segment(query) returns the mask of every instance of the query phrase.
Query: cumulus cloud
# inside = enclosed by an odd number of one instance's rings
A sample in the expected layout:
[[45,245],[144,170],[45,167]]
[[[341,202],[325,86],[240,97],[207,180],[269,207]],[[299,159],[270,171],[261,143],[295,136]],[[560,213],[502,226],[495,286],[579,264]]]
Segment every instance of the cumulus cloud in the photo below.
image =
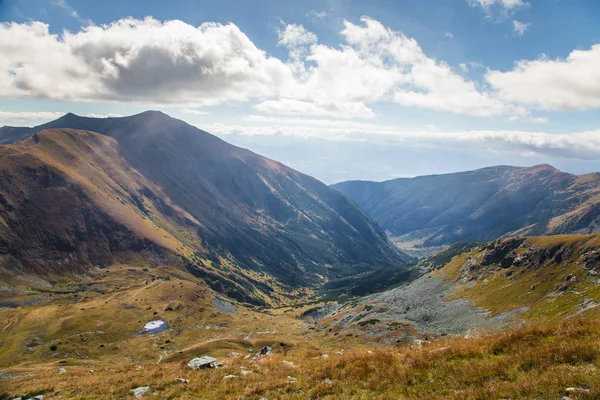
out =
[[379,101],[391,101],[405,106],[426,108],[480,116],[502,115],[515,112],[511,107],[479,90],[474,82],[465,79],[453,71],[451,67],[425,55],[417,41],[391,29],[372,19],[363,16],[360,25],[345,21],[341,34],[347,44],[338,48],[315,44],[311,45],[305,60],[315,66],[309,66],[302,85],[294,88],[296,97],[303,99],[369,103]]
[[526,23],[520,22],[516,20],[513,20],[513,31],[519,36],[523,36],[528,29],[531,25],[531,23]]
[[340,35],[342,42],[338,47],[320,44],[315,34],[296,24],[283,25],[279,33],[279,44],[289,50],[289,59],[284,61],[269,55],[260,49],[234,24],[204,23],[196,27],[177,20],[162,22],[149,17],[143,20],[127,18],[103,26],[88,26],[75,33],[50,34],[48,25],[40,22],[1,24],[0,32],[0,91],[6,96],[44,98],[77,101],[125,101],[166,105],[179,104],[192,108],[229,101],[261,100],[260,110],[272,113],[296,114],[302,110],[312,115],[345,116],[349,118],[373,116],[368,104],[384,101],[411,107],[419,107],[484,117],[500,115],[525,115],[525,111],[499,100],[456,72],[446,63],[427,56],[416,41],[370,18],[363,17],[358,25],[344,20]]
[[161,22],[151,18],[141,20],[126,18],[104,26],[89,26],[74,34],[66,31],[61,35],[49,34],[48,25],[40,22],[4,24],[0,26],[0,68],[4,73],[0,75],[0,87],[4,95],[75,100],[110,100],[164,103],[181,102],[203,104],[213,104],[227,100],[245,100],[253,96],[267,96],[275,94],[278,83],[291,78],[289,69],[279,60],[268,56],[260,50],[233,24],[204,23],[197,28],[180,21]]
[[548,110],[586,110],[600,107],[600,44],[592,46],[590,50],[575,50],[565,59],[550,59],[544,56],[536,60],[524,60],[517,62],[514,69],[504,72],[495,70],[489,71],[486,75],[486,79],[502,98],[508,101],[515,102]]

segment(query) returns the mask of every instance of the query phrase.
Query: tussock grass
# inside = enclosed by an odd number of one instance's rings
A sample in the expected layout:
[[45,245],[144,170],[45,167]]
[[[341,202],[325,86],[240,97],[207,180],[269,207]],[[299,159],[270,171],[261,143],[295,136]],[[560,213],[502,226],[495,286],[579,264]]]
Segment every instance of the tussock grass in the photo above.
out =
[[[572,399],[592,399],[600,397],[600,386],[597,380],[600,364],[600,325],[598,320],[569,319],[558,323],[537,323],[500,333],[492,333],[469,339],[461,337],[446,338],[419,348],[381,346],[345,348],[341,355],[328,347],[329,358],[322,358],[323,351],[293,350],[286,355],[276,353],[257,362],[237,358],[224,360],[225,367],[215,370],[193,371],[182,362],[143,365],[141,370],[136,370],[136,364],[126,363],[117,365],[97,364],[66,366],[67,373],[58,375],[57,365],[48,364],[34,369],[29,368],[10,371],[15,374],[35,373],[37,376],[5,381],[5,398],[46,390],[46,398],[91,399],[131,398],[130,389],[139,386],[151,386],[153,392],[147,398],[176,399],[220,398],[225,399],[370,399],[519,399],[560,398],[568,387],[577,387],[581,391],[569,394]],[[241,376],[242,367],[254,373]],[[188,379],[189,383],[178,383],[177,377]],[[235,379],[222,379],[229,374],[238,375]],[[285,365],[284,360],[293,362],[294,366]]]

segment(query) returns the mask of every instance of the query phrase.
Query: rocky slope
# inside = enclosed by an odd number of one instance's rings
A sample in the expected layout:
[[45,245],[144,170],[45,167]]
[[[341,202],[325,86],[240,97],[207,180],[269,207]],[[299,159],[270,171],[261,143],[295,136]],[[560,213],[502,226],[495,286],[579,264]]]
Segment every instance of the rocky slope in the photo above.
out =
[[361,298],[357,301],[335,307],[331,305],[316,318],[319,328],[336,332],[363,331],[388,342],[404,339],[411,330],[436,334],[454,334],[476,329],[502,328],[520,324],[524,321],[561,320],[583,315],[589,318],[597,318],[600,314],[600,235],[561,235],[544,237],[512,238],[462,246],[465,251],[457,255],[455,247],[418,263],[425,273],[418,279],[396,288]]
[[377,267],[395,265],[408,259],[389,244],[383,231],[363,212],[338,192],[310,177],[244,149],[238,148],[190,125],[158,112],[147,112],[132,117],[100,119],[79,117],[72,114],[38,127],[19,132],[27,140],[0,147],[0,187],[3,224],[0,228],[0,247],[11,268],[46,273],[79,272],[93,265],[104,266],[114,261],[114,253],[128,254],[130,260],[143,251],[142,258],[154,258],[159,263],[180,255],[190,272],[207,280],[217,289],[235,295],[246,293],[260,297],[276,289],[318,285],[329,277],[338,277]]
[[392,236],[400,242],[428,246],[445,245],[462,241],[487,240],[516,235],[547,235],[569,233],[592,233],[600,231],[600,173],[577,176],[561,172],[547,164],[528,168],[502,166],[451,174],[426,176],[407,179],[398,179],[379,183],[356,181],[345,182],[332,186],[353,200],[370,215]]

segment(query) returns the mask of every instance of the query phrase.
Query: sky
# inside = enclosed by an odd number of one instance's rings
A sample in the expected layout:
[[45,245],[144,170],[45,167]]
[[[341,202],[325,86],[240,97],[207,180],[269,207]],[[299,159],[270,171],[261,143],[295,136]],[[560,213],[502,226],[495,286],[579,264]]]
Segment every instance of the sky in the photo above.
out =
[[168,1],[0,0],[0,125],[35,126],[69,113],[99,117],[129,115],[152,109],[165,112],[233,143],[284,163],[330,184],[349,179],[378,180],[460,171],[495,165],[527,166],[545,163],[575,174],[600,171],[600,1],[594,0],[323,0]]

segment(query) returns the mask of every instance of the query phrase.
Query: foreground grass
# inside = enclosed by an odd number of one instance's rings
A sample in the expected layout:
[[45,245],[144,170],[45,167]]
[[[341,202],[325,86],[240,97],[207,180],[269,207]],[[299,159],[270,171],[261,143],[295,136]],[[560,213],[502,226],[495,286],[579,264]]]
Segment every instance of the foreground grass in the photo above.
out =
[[[558,399],[567,394],[573,399],[600,399],[600,385],[597,379],[600,366],[600,320],[570,319],[559,323],[539,323],[514,330],[471,338],[447,338],[419,348],[372,346],[344,350],[343,346],[318,351],[294,350],[285,355],[277,353],[256,362],[237,358],[226,359],[224,367],[216,370],[192,371],[184,363],[145,364],[140,367],[132,363],[66,365],[67,373],[58,373],[59,364],[47,364],[36,368],[12,369],[5,372],[14,375],[36,374],[16,379],[1,380],[5,399],[44,392],[46,399],[99,399],[132,398],[131,388],[150,385],[151,391],[144,397],[166,399],[307,399],[313,398],[332,399],[344,398],[365,399],[439,398],[444,399]],[[188,379],[189,383],[178,382],[177,378]],[[230,374],[238,376],[232,379],[223,379]],[[243,369],[253,372],[244,376]],[[287,365],[284,360],[293,362],[294,366]],[[329,358],[321,357],[327,351]]]

